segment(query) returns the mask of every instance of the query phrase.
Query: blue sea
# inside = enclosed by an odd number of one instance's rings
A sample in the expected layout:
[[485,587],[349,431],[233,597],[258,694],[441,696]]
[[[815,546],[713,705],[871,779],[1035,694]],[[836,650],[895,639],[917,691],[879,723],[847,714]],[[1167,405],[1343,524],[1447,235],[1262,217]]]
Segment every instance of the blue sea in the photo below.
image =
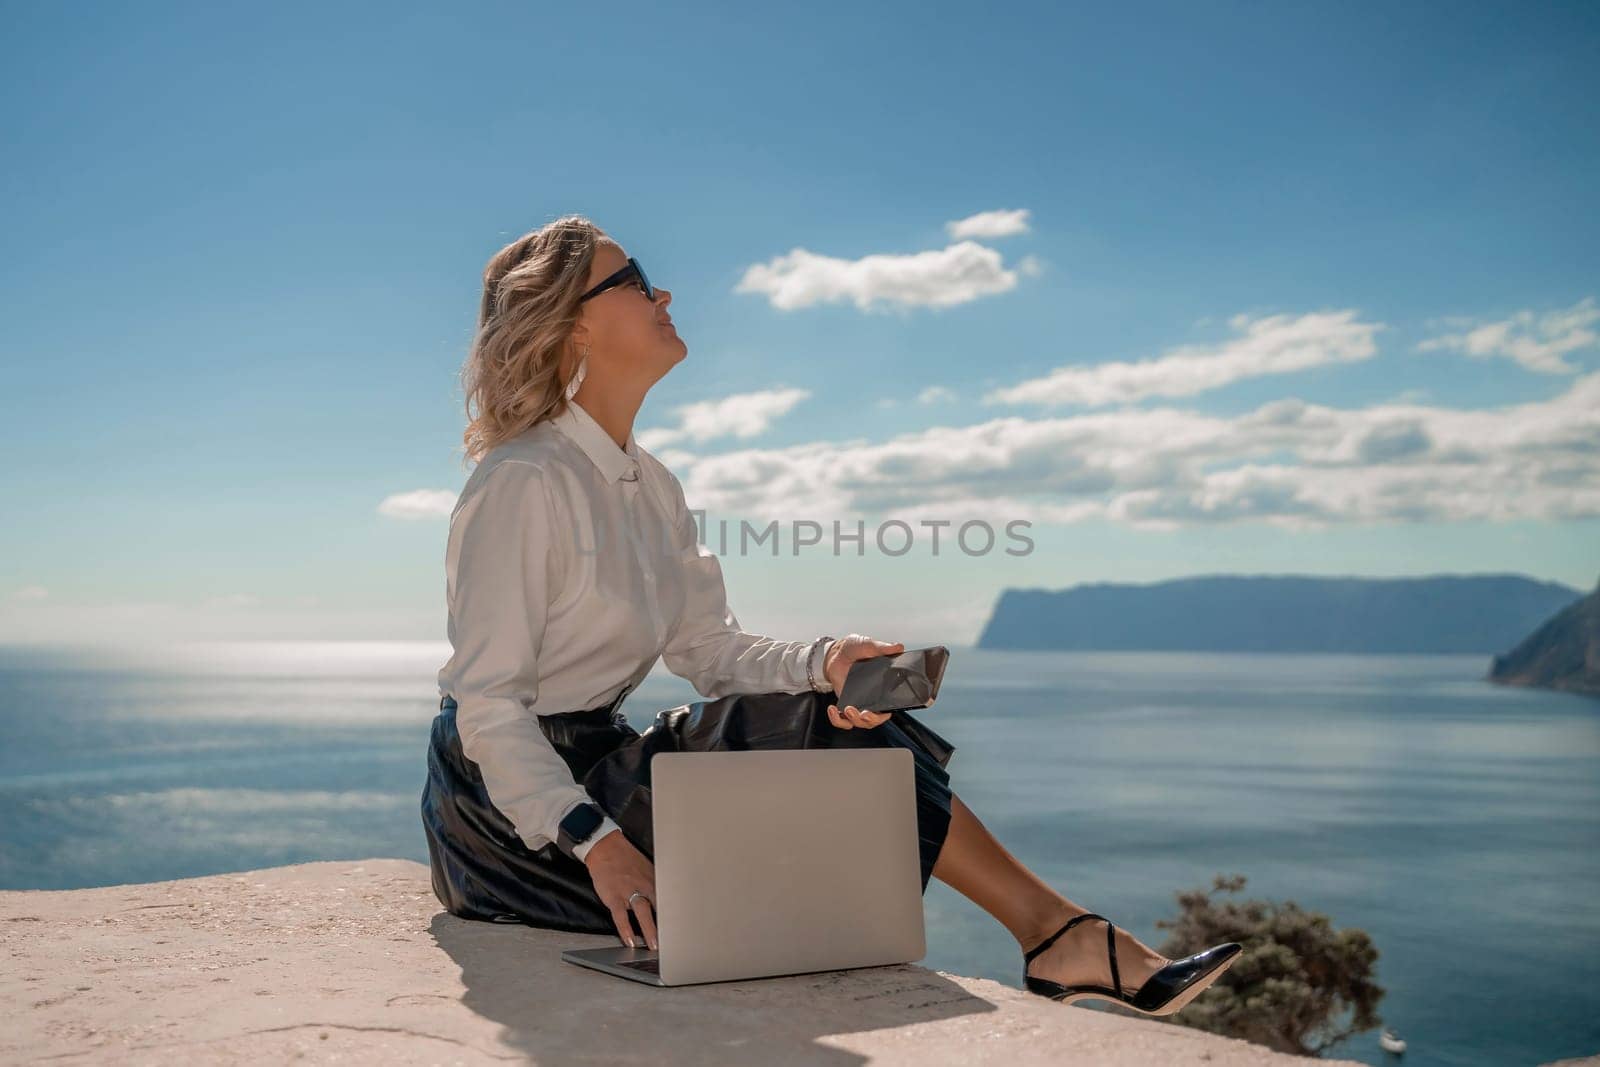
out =
[[[923,718],[959,748],[949,766],[957,791],[1008,849],[1064,894],[1159,947],[1180,890],[1208,887],[1216,873],[1246,875],[1243,896],[1294,902],[1375,939],[1383,1021],[1409,1041],[1406,1064],[1530,1064],[1600,1052],[1600,699],[1497,687],[1482,681],[1486,657],[993,652],[954,647],[943,694]],[[417,811],[429,725],[438,707],[434,675],[449,650],[441,643],[306,642],[172,646],[147,651],[0,648],[0,805],[0,888],[72,888],[185,877],[305,861],[390,856],[428,862]],[[927,890],[928,967],[1020,985],[1021,957],[1000,923],[937,880]],[[628,695],[623,711],[642,730],[658,710],[698,698],[688,684],[663,673]],[[1329,1050],[1332,1055],[1385,1064],[1374,1030]]]

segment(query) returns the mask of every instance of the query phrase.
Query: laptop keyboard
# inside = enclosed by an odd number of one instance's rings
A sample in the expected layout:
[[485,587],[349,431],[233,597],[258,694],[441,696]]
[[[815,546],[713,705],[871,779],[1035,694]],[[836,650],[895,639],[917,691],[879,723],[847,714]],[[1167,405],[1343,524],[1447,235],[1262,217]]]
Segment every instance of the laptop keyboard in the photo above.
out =
[[626,967],[647,973],[659,975],[659,958],[654,958],[640,960],[624,961],[618,961],[620,966]]

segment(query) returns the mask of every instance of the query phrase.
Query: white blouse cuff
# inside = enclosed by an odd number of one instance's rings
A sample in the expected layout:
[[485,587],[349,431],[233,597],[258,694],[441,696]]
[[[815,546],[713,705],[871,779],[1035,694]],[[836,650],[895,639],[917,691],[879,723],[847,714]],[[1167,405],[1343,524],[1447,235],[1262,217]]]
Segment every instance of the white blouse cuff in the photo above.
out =
[[573,848],[573,855],[581,861],[586,859],[588,852],[606,835],[614,830],[621,830],[618,825],[610,816],[605,816],[592,835],[585,841]]

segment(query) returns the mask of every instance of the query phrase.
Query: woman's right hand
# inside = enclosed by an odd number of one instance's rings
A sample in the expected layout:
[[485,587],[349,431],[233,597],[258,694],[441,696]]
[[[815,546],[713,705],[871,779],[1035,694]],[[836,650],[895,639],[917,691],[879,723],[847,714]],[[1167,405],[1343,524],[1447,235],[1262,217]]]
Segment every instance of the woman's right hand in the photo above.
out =
[[642,894],[634,899],[633,912],[637,917],[649,948],[658,949],[658,940],[653,911],[654,894],[654,864],[630,843],[620,830],[612,830],[593,845],[585,855],[585,861],[598,896],[611,914],[623,943],[636,948],[629,918],[628,897],[637,891]]

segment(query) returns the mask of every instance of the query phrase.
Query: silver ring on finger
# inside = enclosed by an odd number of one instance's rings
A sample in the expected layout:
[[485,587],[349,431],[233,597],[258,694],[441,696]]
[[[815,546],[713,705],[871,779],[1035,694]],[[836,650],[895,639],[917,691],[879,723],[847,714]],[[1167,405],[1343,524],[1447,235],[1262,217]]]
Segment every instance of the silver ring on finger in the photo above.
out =
[[[627,907],[632,910],[633,904],[634,897],[641,897],[645,895],[641,891],[636,891],[630,895],[627,900]],[[650,899],[646,897],[645,899]]]

